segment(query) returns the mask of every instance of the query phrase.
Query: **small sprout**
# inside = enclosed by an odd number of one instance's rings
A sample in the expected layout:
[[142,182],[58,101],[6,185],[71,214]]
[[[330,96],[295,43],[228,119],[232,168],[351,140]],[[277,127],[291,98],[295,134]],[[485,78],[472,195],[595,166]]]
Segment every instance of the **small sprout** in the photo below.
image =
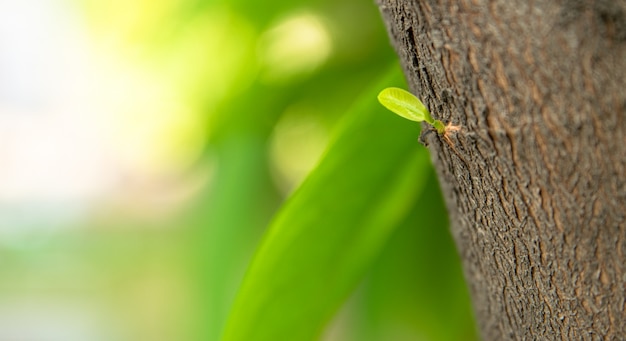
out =
[[391,111],[409,120],[420,122],[425,121],[429,124],[452,146],[453,145],[448,135],[451,132],[458,132],[461,127],[450,124],[445,125],[439,120],[433,119],[429,111],[419,99],[409,92],[399,88],[391,87],[383,90],[378,94],[378,99],[381,104]]
[[445,131],[445,126],[441,121],[433,119],[429,111],[419,99],[409,92],[400,88],[391,87],[383,90],[378,94],[378,99],[381,104],[391,111],[407,119],[418,122],[425,121],[435,128],[439,134],[443,134]]

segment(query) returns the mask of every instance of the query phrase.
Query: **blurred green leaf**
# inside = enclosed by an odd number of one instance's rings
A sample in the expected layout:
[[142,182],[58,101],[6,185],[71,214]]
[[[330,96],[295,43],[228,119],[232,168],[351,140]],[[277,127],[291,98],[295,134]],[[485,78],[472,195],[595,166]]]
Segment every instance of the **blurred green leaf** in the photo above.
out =
[[405,217],[428,176],[430,167],[427,151],[417,143],[418,127],[395,116],[386,114],[375,99],[379,89],[389,85],[403,83],[400,69],[396,69],[372,90],[365,92],[364,96],[347,116],[321,162],[279,212],[266,235],[247,274],[228,321],[223,340],[311,340],[317,337],[330,317],[359,282],[386,242],[393,229]]
[[431,171],[422,194],[416,202],[413,211],[394,233],[369,273],[361,292],[360,300],[354,311],[359,318],[355,325],[348,328],[355,336],[348,339],[363,341],[391,341],[424,340],[438,341],[477,340],[468,292],[463,280],[461,266],[448,225],[446,207],[439,189],[435,173]]

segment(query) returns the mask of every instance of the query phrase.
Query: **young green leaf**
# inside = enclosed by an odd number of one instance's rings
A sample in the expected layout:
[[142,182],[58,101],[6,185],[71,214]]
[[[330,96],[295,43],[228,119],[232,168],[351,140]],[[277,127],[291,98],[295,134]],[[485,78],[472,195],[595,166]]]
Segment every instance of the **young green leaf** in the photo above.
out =
[[446,130],[444,124],[439,120],[434,120],[431,116],[429,111],[419,99],[409,92],[400,88],[391,87],[383,90],[378,94],[378,99],[381,104],[391,111],[407,119],[418,122],[425,121],[435,128],[439,134],[443,134]]
[[378,94],[378,99],[381,104],[391,111],[407,119],[418,122],[425,121],[433,125],[433,120],[428,110],[420,100],[408,91],[399,88],[391,87],[383,90]]

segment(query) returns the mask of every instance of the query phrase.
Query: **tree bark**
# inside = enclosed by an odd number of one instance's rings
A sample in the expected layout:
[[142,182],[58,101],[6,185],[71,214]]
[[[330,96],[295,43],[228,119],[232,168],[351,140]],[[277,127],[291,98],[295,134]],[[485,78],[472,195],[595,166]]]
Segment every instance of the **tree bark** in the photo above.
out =
[[451,216],[452,229],[473,300],[475,314],[483,340],[626,340],[626,120],[626,1],[622,0],[530,0],[377,0],[393,44],[398,54],[412,92],[421,98],[437,119],[461,126],[461,131],[448,133],[447,139],[434,133],[425,134]]

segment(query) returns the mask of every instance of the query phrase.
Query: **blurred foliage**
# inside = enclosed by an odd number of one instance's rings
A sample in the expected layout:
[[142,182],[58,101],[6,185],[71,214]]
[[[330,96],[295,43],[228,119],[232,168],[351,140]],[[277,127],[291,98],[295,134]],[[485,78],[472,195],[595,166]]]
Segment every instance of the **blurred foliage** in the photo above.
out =
[[[421,173],[428,169],[429,162],[426,150],[414,148],[414,130],[385,115],[381,115],[374,105],[378,87],[364,93],[364,98],[350,113],[319,164],[302,185],[281,208],[254,259],[233,310],[224,340],[270,340],[285,339],[308,340],[317,336],[329,316],[340,304],[363,276],[363,272],[377,255],[393,227],[407,211],[416,194],[420,192],[424,179]],[[377,155],[375,163],[362,155]],[[396,82],[400,74],[399,70],[394,70]],[[392,79],[385,79],[384,83],[389,83]]]
[[[385,86],[404,86],[396,66],[391,77],[386,76],[396,60],[374,2],[357,0],[259,1],[241,0],[77,1],[102,51],[112,50],[122,61],[157,76],[161,91],[147,97],[155,114],[164,106],[158,94],[169,93],[186,105],[173,116],[163,119],[165,145],[160,147],[169,162],[179,162],[182,176],[206,173],[207,183],[183,212],[154,222],[101,214],[82,229],[73,229],[13,250],[4,249],[9,266],[3,270],[4,278],[19,274],[18,280],[4,282],[5,292],[35,281],[22,273],[36,273],[44,279],[59,278],[61,291],[86,290],[85,295],[98,295],[133,332],[123,333],[130,340],[218,340],[228,322],[224,340],[475,340],[468,298],[455,250],[447,229],[446,213],[425,148],[417,142],[419,127],[394,116],[376,103],[376,93]],[[73,271],[69,263],[88,272]],[[74,289],[67,278],[76,278]]]

